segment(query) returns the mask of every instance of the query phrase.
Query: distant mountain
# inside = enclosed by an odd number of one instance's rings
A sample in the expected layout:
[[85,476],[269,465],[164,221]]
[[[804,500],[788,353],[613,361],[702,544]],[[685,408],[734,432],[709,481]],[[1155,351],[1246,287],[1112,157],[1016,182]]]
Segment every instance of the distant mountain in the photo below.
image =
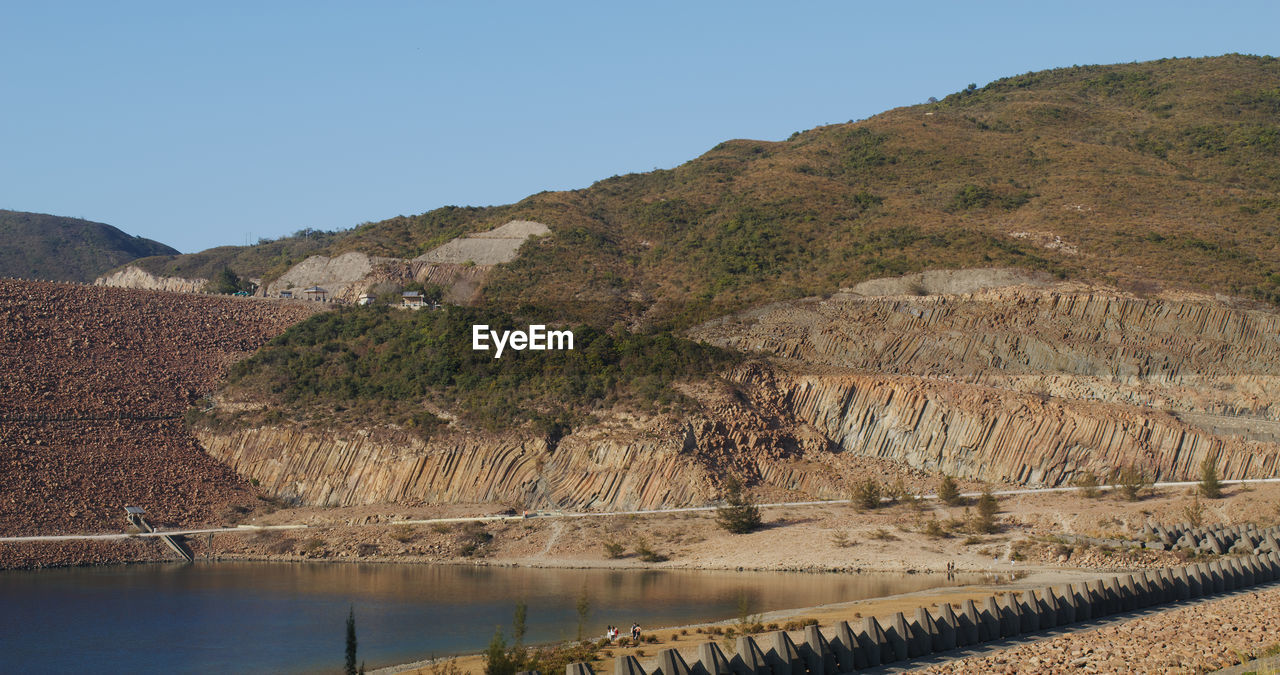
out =
[[130,235],[111,225],[73,218],[0,209],[0,277],[87,282],[91,282],[101,273],[135,259],[148,256],[180,254],[176,249],[149,239]]

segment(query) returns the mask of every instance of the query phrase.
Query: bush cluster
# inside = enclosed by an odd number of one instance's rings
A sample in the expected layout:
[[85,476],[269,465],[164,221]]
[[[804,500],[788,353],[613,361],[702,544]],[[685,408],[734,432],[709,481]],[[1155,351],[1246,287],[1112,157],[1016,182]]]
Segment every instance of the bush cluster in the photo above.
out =
[[[664,333],[607,332],[587,326],[576,326],[573,351],[505,351],[500,359],[493,352],[472,350],[472,324],[488,324],[494,331],[526,329],[528,325],[499,310],[453,307],[438,311],[409,312],[383,307],[347,307],[317,315],[290,329],[229,372],[230,387],[289,406],[310,406],[327,403],[336,408],[353,406],[361,402],[428,403],[455,410],[477,426],[494,430],[529,421],[554,441],[597,406],[623,403],[646,411],[684,400],[670,385],[676,381],[704,376],[736,359],[732,353]],[[440,421],[419,407],[409,424],[429,429]]]

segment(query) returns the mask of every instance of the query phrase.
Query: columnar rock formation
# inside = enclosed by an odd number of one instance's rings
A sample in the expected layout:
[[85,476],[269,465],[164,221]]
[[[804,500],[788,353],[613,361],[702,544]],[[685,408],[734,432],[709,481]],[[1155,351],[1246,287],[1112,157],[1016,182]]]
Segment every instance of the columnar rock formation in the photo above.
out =
[[821,431],[839,447],[861,455],[897,461],[926,470],[979,479],[1048,486],[1065,484],[1081,471],[1104,476],[1120,466],[1136,465],[1158,480],[1187,480],[1198,476],[1202,461],[1212,457],[1225,477],[1236,478],[1280,475],[1280,445],[1203,432],[1166,413],[1115,404],[1053,399],[977,385],[946,383],[924,378],[850,374],[829,369],[819,373],[775,373],[756,367],[738,370],[730,377],[751,385]]
[[[197,434],[209,454],[277,496],[307,504],[346,505],[383,503],[500,502],[521,506],[603,510],[627,510],[703,504],[715,498],[722,473],[738,473],[765,487],[820,498],[846,496],[855,458],[831,453],[826,439],[811,429],[789,419],[768,419],[746,406],[707,395],[708,413],[681,420],[663,416],[643,422],[614,420],[581,430],[560,440],[554,447],[516,430],[503,435],[451,432],[423,441],[409,433],[390,429],[317,430],[288,426],[234,430],[200,429]],[[883,467],[861,463],[857,469],[882,473]]]
[[[1140,298],[1072,285],[981,288],[977,277],[961,279],[976,292],[958,295],[867,295],[848,293],[771,305],[708,323],[693,331],[694,337],[725,346],[773,356],[773,367],[740,369],[730,377],[822,432],[843,450],[955,475],[1038,485],[1060,485],[1082,471],[1103,475],[1123,465],[1137,465],[1159,480],[1194,478],[1204,460],[1212,458],[1223,474],[1235,478],[1280,475],[1280,409],[1272,404],[1280,397],[1280,314],[1239,308],[1208,298]],[[895,284],[870,290],[899,290]]]

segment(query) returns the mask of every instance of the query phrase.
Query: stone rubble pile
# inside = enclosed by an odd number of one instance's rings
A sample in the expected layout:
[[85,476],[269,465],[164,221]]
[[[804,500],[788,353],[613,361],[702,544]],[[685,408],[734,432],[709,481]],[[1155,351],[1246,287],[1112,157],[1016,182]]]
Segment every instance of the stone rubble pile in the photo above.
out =
[[[0,279],[0,477],[0,536],[12,536],[124,531],[123,507],[141,505],[155,523],[189,526],[218,521],[229,506],[256,502],[253,491],[243,480],[204,453],[184,425],[182,415],[202,396],[211,392],[228,365],[315,310],[300,303],[276,303],[259,300]],[[0,543],[0,568],[134,559],[129,546],[117,545]],[[154,557],[165,555],[161,547],[151,547]]]
[[987,655],[953,660],[927,668],[924,672],[938,674],[948,673],[970,675],[1038,673],[1202,673],[1215,671],[1280,643],[1276,628],[1280,623],[1280,588],[1273,587],[1267,590],[1179,608],[1092,630],[1078,632],[1015,646]]

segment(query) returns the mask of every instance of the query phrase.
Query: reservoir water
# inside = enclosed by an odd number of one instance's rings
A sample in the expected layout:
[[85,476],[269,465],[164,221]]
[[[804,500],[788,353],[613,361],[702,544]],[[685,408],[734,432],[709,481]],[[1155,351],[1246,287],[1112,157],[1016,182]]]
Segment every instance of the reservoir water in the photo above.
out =
[[953,583],[938,575],[542,569],[391,564],[349,564],[221,563],[186,565],[147,565],[0,572],[0,651],[4,672],[185,673],[341,673],[347,610],[354,607],[360,656],[370,668],[483,649],[500,625],[509,639],[514,604],[521,599],[528,603],[528,643],[576,637],[578,599],[585,592],[591,606],[588,635],[602,634],[606,625],[654,627],[735,618],[743,595],[755,612],[803,607],[983,581],[979,575],[962,575]]

